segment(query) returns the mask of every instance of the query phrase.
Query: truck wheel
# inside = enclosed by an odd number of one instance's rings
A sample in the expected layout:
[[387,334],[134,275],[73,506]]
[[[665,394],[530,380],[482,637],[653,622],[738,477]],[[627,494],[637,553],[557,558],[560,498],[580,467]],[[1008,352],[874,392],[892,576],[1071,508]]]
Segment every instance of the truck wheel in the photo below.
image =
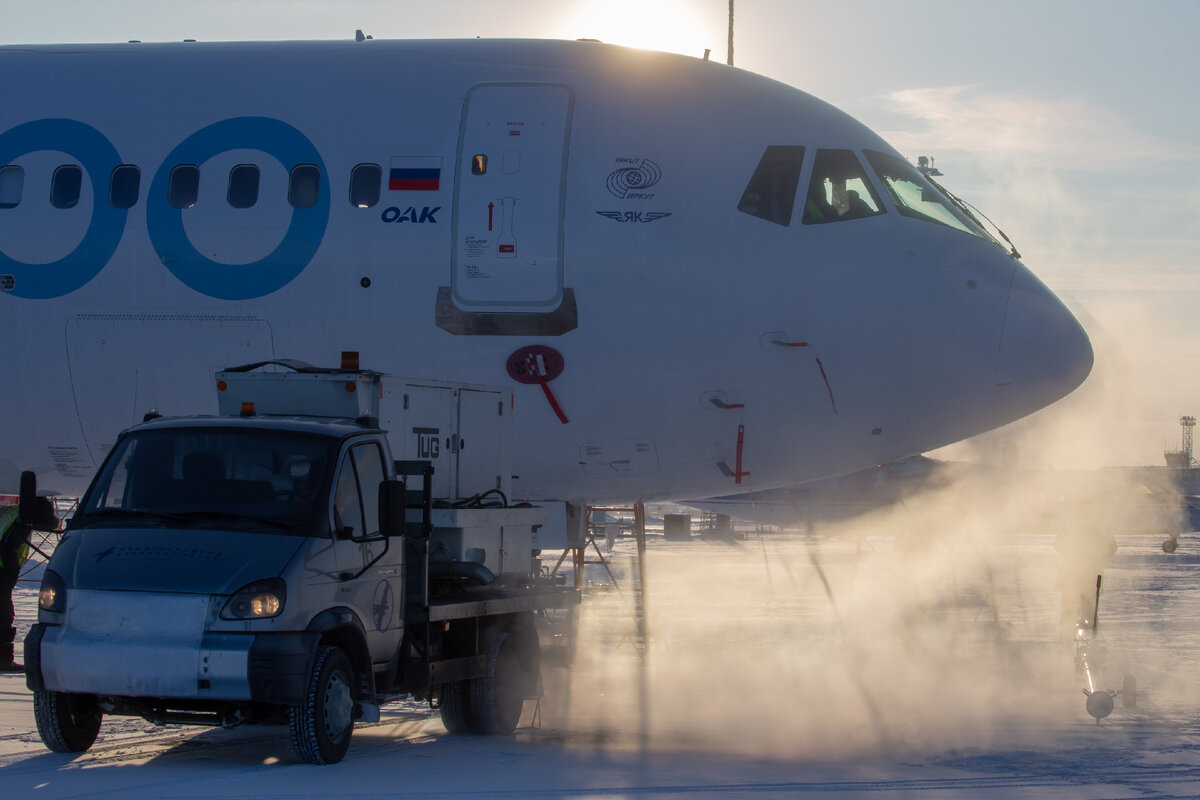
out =
[[34,691],[34,712],[36,725],[41,739],[50,750],[61,753],[76,753],[86,751],[96,740],[102,721],[102,714],[96,697],[89,695],[64,693],[41,689]]
[[474,721],[471,713],[469,701],[470,693],[470,682],[464,680],[443,684],[439,689],[439,702],[441,718],[447,731],[452,734],[477,733],[473,726]]
[[536,685],[537,662],[527,657],[528,653],[522,652],[520,637],[511,633],[499,630],[492,640],[487,656],[484,675],[471,680],[469,707],[475,731],[482,734],[495,735],[512,733],[518,723],[525,699],[531,687]]
[[338,763],[345,756],[350,743],[352,728],[354,674],[349,659],[339,647],[323,646],[318,649],[310,677],[306,698],[302,703],[289,707],[289,723],[294,751],[301,760],[314,764]]

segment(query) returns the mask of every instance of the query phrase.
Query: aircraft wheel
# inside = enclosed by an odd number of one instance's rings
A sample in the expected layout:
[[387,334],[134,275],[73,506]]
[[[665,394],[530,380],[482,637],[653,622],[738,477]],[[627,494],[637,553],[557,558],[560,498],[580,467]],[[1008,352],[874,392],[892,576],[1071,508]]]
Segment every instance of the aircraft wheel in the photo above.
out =
[[523,646],[522,637],[508,631],[496,631],[488,649],[484,675],[471,680],[469,706],[475,732],[491,735],[512,733],[518,723],[525,699],[537,687],[538,667],[537,647]]
[[447,731],[452,734],[465,734],[478,732],[473,727],[474,720],[470,707],[470,681],[463,680],[444,684],[439,689],[439,702],[441,718]]
[[1107,691],[1102,690],[1091,693],[1087,698],[1086,703],[1086,709],[1089,714],[1098,721],[1110,715],[1114,706],[1112,695]]
[[352,732],[354,700],[353,694],[354,674],[349,659],[339,647],[323,646],[318,649],[310,678],[307,696],[303,702],[289,708],[289,724],[294,752],[302,761],[314,764],[338,763],[344,757],[349,747]]
[[43,689],[34,691],[34,714],[38,732],[42,740],[51,751],[62,753],[77,753],[86,751],[94,742],[101,726],[102,714],[96,697],[91,695],[63,693]]
[[1137,682],[1133,675],[1127,674],[1124,678],[1122,692],[1122,703],[1124,708],[1128,709],[1132,709],[1136,708],[1137,691]]

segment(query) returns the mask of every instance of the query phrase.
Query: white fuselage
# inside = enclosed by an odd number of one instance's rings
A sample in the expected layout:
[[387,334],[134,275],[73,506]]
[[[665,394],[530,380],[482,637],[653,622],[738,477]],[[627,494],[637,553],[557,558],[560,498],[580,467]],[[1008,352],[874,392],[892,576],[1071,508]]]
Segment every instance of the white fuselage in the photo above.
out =
[[[0,47],[0,167],[20,166],[20,201],[0,209],[0,320],[7,368],[0,404],[0,489],[15,486],[20,469],[35,469],[46,490],[81,491],[119,432],[153,406],[166,414],[214,412],[213,370],[277,356],[334,365],[341,350],[358,350],[363,367],[401,375],[514,387],[513,489],[519,497],[626,500],[708,496],[793,483],[910,455],[1007,423],[1064,396],[1091,369],[1091,347],[1076,320],[1022,264],[990,239],[899,213],[862,151],[896,152],[861,123],[805,93],[750,73],[695,59],[582,42],[464,41]],[[816,153],[822,148],[852,150],[876,184],[880,214],[818,225],[801,222]],[[774,221],[738,208],[767,147],[804,146],[793,210]],[[515,379],[509,356],[535,346],[552,349],[563,361],[545,386]],[[351,192],[355,167],[377,165],[382,184],[377,203]],[[139,168],[136,202],[113,197],[114,171],[120,164]],[[83,167],[77,203],[56,209],[72,189],[63,165]],[[316,166],[320,189],[308,196],[292,169]],[[238,165],[257,167],[253,206],[246,183],[230,184]],[[191,207],[186,182],[171,184],[179,166],[199,168]]]

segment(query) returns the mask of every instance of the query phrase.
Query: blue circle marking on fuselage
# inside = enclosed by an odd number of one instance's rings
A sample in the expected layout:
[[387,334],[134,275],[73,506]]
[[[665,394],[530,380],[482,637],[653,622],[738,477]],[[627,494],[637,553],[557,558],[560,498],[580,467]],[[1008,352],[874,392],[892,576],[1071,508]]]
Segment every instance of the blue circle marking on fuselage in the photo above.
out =
[[0,165],[11,164],[24,155],[40,151],[59,151],[74,157],[86,171],[91,182],[93,199],[89,225],[81,241],[70,253],[53,262],[32,264],[14,259],[0,251],[0,271],[14,276],[13,289],[5,293],[29,299],[44,299],[62,296],[81,288],[99,273],[115,253],[125,229],[127,210],[112,207],[107,201],[108,177],[122,161],[115,148],[105,136],[89,125],[71,119],[41,119],[19,125],[0,134]]
[[[168,155],[155,174],[147,201],[147,226],[152,243],[161,261],[180,281],[201,294],[227,300],[240,300],[261,297],[285,286],[303,271],[319,249],[327,227],[330,209],[329,181],[323,161],[312,142],[295,128],[278,120],[261,117],[238,117],[214,123],[189,136]],[[293,208],[290,225],[277,247],[269,254],[254,262],[232,265],[215,262],[202,255],[189,240],[183,221],[184,210],[172,207],[166,201],[170,171],[179,164],[200,165],[217,154],[235,149],[259,150],[276,158],[289,171],[297,165],[310,164],[317,166],[322,177],[316,204],[309,208]]]

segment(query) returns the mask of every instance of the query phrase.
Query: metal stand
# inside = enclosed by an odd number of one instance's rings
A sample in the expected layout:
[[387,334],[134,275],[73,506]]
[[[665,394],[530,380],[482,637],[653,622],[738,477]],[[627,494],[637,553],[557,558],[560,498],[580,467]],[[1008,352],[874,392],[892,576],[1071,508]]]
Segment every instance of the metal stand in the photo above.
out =
[[[628,507],[595,506],[586,508],[584,537],[578,546],[563,552],[550,574],[556,575],[568,556],[572,558],[574,586],[585,596],[611,588],[632,616],[635,624],[633,637],[622,637],[617,646],[628,641],[636,649],[639,657],[638,684],[641,711],[639,733],[643,748],[648,743],[650,723],[649,683],[648,670],[649,635],[646,590],[647,585],[645,511],[643,503]],[[594,511],[633,514],[633,525],[607,522],[603,525],[616,524],[633,535],[636,543],[635,585],[623,588],[612,566],[611,557],[606,557],[597,541],[602,525],[591,520]],[[588,565],[602,567],[610,586],[587,585],[585,574]],[[569,625],[571,641],[575,642],[578,625],[573,616]],[[575,615],[578,609],[572,609],[570,613]]]

